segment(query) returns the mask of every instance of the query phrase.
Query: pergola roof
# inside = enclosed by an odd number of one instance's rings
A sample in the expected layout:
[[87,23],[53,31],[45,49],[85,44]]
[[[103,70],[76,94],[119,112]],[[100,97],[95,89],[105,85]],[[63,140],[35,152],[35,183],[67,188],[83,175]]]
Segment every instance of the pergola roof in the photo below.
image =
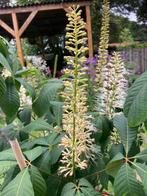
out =
[[92,56],[92,41],[91,30],[90,7],[90,0],[42,0],[42,2],[40,3],[28,3],[24,5],[19,5],[7,3],[4,2],[0,4],[0,35],[6,37],[12,38],[12,37],[16,39],[17,48],[18,50],[18,54],[20,58],[22,63],[23,63],[23,56],[21,46],[20,38],[23,37],[34,37],[42,35],[45,35],[50,36],[63,33],[67,22],[66,13],[67,8],[73,5],[80,5],[80,7],[84,10],[83,15],[83,17],[85,17],[87,24],[88,39],[88,43],[90,48],[90,56]]
[[[24,23],[28,17],[31,11],[38,10],[37,15],[36,13],[35,19],[33,19],[28,27],[23,33],[20,37],[31,37],[43,35],[51,36],[56,34],[60,34],[63,33],[67,22],[67,20],[64,9],[63,8],[71,5],[72,4],[78,4],[85,5],[90,1],[86,0],[49,0],[39,3],[32,3],[30,2],[24,5],[8,4],[2,3],[4,4],[0,4],[0,19],[6,23],[9,27],[13,28],[13,24],[11,14],[13,12],[17,13],[17,17],[19,25],[20,28]],[[4,30],[5,29],[0,28],[0,35],[11,38],[13,37],[13,35]]]
[[1,2],[0,3],[0,9],[12,8],[25,7],[37,5],[41,5],[52,4],[67,3],[72,3],[70,2],[76,3],[74,2],[79,2],[90,1],[88,0],[42,0],[39,2],[33,2],[29,1],[24,3],[25,4],[12,3],[6,2],[5,0]]

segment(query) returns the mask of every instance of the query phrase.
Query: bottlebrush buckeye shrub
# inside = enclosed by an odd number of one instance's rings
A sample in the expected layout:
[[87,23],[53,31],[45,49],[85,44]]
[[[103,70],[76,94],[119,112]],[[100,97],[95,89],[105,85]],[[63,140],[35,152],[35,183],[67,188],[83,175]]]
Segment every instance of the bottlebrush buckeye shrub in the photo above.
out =
[[[70,67],[65,70],[65,74],[62,79],[55,79],[43,80],[37,87],[32,85],[28,81],[32,72],[30,69],[23,69],[19,63],[15,64],[8,49],[8,43],[0,38],[0,70],[2,74],[0,76],[0,106],[2,111],[6,118],[6,124],[0,127],[0,187],[1,195],[8,196],[59,196],[82,196],[110,195],[146,195],[147,191],[146,186],[146,149],[142,149],[140,138],[141,130],[145,131],[146,123],[146,73],[143,74],[132,86],[129,90],[124,106],[124,113],[121,105],[117,101],[123,97],[120,92],[124,89],[124,79],[122,76],[123,65],[119,53],[114,53],[110,59],[104,54],[103,58],[105,62],[101,69],[101,73],[97,72],[95,77],[91,80],[87,73],[90,73],[85,66],[86,38],[85,24],[81,16],[81,12],[78,7],[71,7],[67,15],[69,22],[67,26],[66,41],[66,48],[69,52],[69,56],[65,58]],[[104,0],[104,8],[103,23],[107,28],[101,28],[107,31],[108,25],[109,2]],[[91,88],[94,87],[94,108],[89,107],[88,90],[90,90],[89,81],[93,82]],[[26,94],[32,101],[27,104],[20,104],[21,86],[25,88]],[[105,88],[101,92],[104,101],[102,106],[104,112],[102,113],[98,110],[97,103],[99,99],[100,88]],[[4,69],[10,73],[5,75]],[[103,79],[99,81],[101,85],[98,85],[100,76]],[[104,18],[108,20],[105,24]],[[102,39],[106,41],[106,46],[108,39]],[[107,47],[104,46],[106,54]],[[109,33],[105,31],[104,35]]]

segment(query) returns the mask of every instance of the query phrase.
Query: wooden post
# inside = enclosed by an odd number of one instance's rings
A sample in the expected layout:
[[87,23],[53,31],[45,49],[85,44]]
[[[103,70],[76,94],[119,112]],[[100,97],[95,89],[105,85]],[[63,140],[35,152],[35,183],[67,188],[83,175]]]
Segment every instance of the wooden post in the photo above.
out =
[[12,18],[13,24],[15,35],[16,40],[16,44],[18,52],[18,55],[21,63],[24,67],[24,59],[22,50],[21,41],[19,34],[19,29],[18,22],[17,18],[16,13],[12,13]]
[[89,57],[93,57],[93,49],[92,34],[91,21],[90,6],[91,5],[86,5],[86,24],[88,37],[88,41],[89,53]]

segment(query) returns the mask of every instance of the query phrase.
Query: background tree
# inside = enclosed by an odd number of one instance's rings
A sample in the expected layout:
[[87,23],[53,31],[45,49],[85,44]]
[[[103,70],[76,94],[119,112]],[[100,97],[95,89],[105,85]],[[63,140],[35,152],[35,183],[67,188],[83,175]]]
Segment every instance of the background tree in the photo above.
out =
[[[145,1],[141,3],[141,1],[137,0],[136,1],[120,0],[121,1],[115,0],[113,0],[110,2],[111,10],[115,10],[116,11],[111,12],[110,23],[110,43],[117,42],[119,42],[119,36],[120,34],[123,30],[125,28],[129,29],[130,33],[131,33],[134,40],[137,41],[146,41],[147,39],[147,27],[145,23],[146,18],[147,19],[146,15],[146,11],[144,9],[140,14],[143,4],[145,8]],[[92,19],[93,39],[94,44],[95,46],[98,42],[100,35],[101,14],[102,10],[102,0],[93,0],[92,3],[91,9]],[[135,22],[131,21],[127,18],[127,13],[131,11],[137,13],[138,21],[142,21],[142,23]],[[115,12],[119,13],[119,16],[114,14]],[[124,17],[124,14],[126,14],[126,17]]]
[[134,41],[133,38],[133,37],[129,29],[128,28],[124,28],[122,32],[120,33],[119,37],[119,41],[123,43],[123,42],[127,42],[132,43]]

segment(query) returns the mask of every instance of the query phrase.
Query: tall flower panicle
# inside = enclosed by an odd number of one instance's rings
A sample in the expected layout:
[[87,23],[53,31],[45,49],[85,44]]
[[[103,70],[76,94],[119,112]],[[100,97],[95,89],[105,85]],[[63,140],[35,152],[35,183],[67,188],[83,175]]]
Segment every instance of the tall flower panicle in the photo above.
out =
[[124,66],[124,64],[119,53],[118,52],[114,52],[109,61],[107,65],[103,68],[102,73],[104,81],[103,82],[103,86],[104,87],[100,88],[100,92],[98,98],[101,102],[101,107],[97,108],[97,109],[100,113],[105,114],[110,118],[112,118],[115,112],[115,109],[118,108],[123,108],[123,107],[127,93],[128,86],[128,82],[126,78],[127,72]]
[[109,36],[109,29],[110,13],[110,5],[109,0],[103,0],[102,18],[102,24],[101,28],[100,41],[98,51],[99,56],[98,63],[96,69],[96,76],[97,88],[101,87],[103,83],[103,79],[101,74],[103,67],[107,64],[108,60],[108,52],[107,48],[108,50]]
[[70,175],[71,176],[75,176],[75,172],[77,168],[81,169],[85,169],[87,166],[88,159],[94,158],[94,154],[92,153],[94,150],[93,143],[93,139],[91,139],[91,132],[95,130],[90,120],[91,117],[87,115],[87,94],[86,90],[87,86],[87,80],[85,76],[88,69],[83,65],[86,60],[84,56],[85,52],[87,51],[87,47],[84,45],[87,39],[86,34],[85,27],[85,23],[81,17],[81,11],[78,6],[74,6],[70,8],[67,14],[68,19],[69,23],[67,24],[66,31],[67,31],[66,36],[66,48],[69,52],[70,55],[66,57],[67,64],[70,65],[70,69],[65,69],[65,72],[69,77],[64,80],[64,84],[65,88],[64,92],[61,93],[64,98],[64,102],[63,125],[63,129],[65,132],[65,136],[61,139],[61,144],[64,148],[62,155],[61,165],[60,169],[60,173],[62,173],[66,176]]

